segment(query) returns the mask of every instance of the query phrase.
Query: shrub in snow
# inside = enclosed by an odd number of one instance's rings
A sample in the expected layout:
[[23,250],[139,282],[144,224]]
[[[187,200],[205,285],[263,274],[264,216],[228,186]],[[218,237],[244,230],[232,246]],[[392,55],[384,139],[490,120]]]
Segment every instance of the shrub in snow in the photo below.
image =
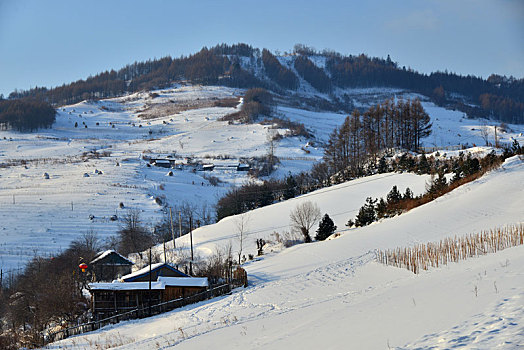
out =
[[[263,255],[263,248],[266,243],[264,239],[258,239],[256,240],[257,248],[257,255],[259,256]],[[279,234],[277,233],[276,233],[277,235]],[[251,258],[250,260],[252,260]]]
[[49,179],[50,178],[48,173],[44,173],[43,176],[44,179]]
[[87,173],[84,173],[83,177],[89,177],[91,176]]

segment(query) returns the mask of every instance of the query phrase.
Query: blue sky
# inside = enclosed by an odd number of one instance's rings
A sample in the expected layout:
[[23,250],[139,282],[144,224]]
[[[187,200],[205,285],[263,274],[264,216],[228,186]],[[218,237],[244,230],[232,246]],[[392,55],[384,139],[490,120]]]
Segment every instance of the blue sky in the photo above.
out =
[[389,53],[394,61],[422,72],[428,72],[447,69],[464,75],[471,74],[487,78],[492,72],[524,78],[524,0],[385,0],[351,1],[347,0],[297,1],[252,0],[177,1],[92,0],[88,1],[31,0],[0,0],[0,93],[6,96],[15,89],[25,89],[36,86],[56,86],[89,76],[108,69],[121,67],[128,63],[167,55],[176,56],[192,54],[202,47],[223,43],[244,42],[256,47],[289,52],[297,42],[321,49],[330,49],[346,54],[364,53],[385,58]]

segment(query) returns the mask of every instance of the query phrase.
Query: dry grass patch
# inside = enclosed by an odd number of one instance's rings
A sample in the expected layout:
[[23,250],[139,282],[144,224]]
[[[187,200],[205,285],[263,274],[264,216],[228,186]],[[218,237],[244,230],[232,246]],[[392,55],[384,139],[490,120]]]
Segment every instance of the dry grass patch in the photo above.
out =
[[501,228],[497,228],[482,232],[461,237],[446,238],[438,242],[423,244],[418,244],[412,247],[399,248],[377,252],[377,261],[383,264],[407,269],[415,273],[419,273],[421,269],[426,271],[431,267],[437,267],[445,265],[449,262],[456,262],[469,258],[496,252],[508,248],[524,244],[524,225],[520,224]]
[[240,101],[240,98],[236,97],[230,97],[232,98],[216,99],[218,98],[201,99],[177,101],[171,100],[169,102],[159,103],[155,103],[145,106],[142,110],[138,111],[138,117],[142,119],[147,120],[166,117],[172,115],[181,113],[190,110],[214,107],[236,107]]

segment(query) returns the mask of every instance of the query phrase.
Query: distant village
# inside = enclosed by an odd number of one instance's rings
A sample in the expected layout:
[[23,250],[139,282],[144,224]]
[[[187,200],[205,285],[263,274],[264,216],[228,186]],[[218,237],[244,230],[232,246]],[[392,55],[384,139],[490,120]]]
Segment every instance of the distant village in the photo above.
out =
[[171,169],[198,171],[212,171],[216,169],[227,170],[235,170],[241,172],[248,172],[251,168],[250,164],[241,162],[235,163],[220,163],[222,164],[207,163],[199,159],[195,159],[190,157],[186,157],[179,159],[172,155],[157,154],[153,155],[143,156],[142,159],[146,161],[148,166],[152,166]]

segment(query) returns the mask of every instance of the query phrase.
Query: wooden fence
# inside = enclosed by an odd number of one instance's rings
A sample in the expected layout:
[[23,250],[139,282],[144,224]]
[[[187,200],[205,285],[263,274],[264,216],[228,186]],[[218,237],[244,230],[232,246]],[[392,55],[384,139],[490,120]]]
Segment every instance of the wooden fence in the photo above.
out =
[[437,267],[445,265],[449,262],[457,262],[465,259],[499,251],[508,248],[524,244],[524,224],[518,224],[502,228],[498,228],[482,232],[461,237],[445,238],[438,242],[423,244],[418,244],[412,247],[397,248],[392,250],[378,251],[376,258],[378,262],[388,265],[407,269],[416,274],[423,270],[427,270],[431,267]]
[[71,336],[93,331],[110,324],[114,324],[122,321],[147,317],[165,312],[188,305],[216,297],[222,295],[230,293],[233,288],[245,285],[241,280],[240,283],[224,284],[190,296],[169,301],[154,305],[150,307],[146,306],[123,313],[114,315],[100,320],[88,322],[80,325],[63,329],[43,336],[42,343],[44,345],[67,338]]

